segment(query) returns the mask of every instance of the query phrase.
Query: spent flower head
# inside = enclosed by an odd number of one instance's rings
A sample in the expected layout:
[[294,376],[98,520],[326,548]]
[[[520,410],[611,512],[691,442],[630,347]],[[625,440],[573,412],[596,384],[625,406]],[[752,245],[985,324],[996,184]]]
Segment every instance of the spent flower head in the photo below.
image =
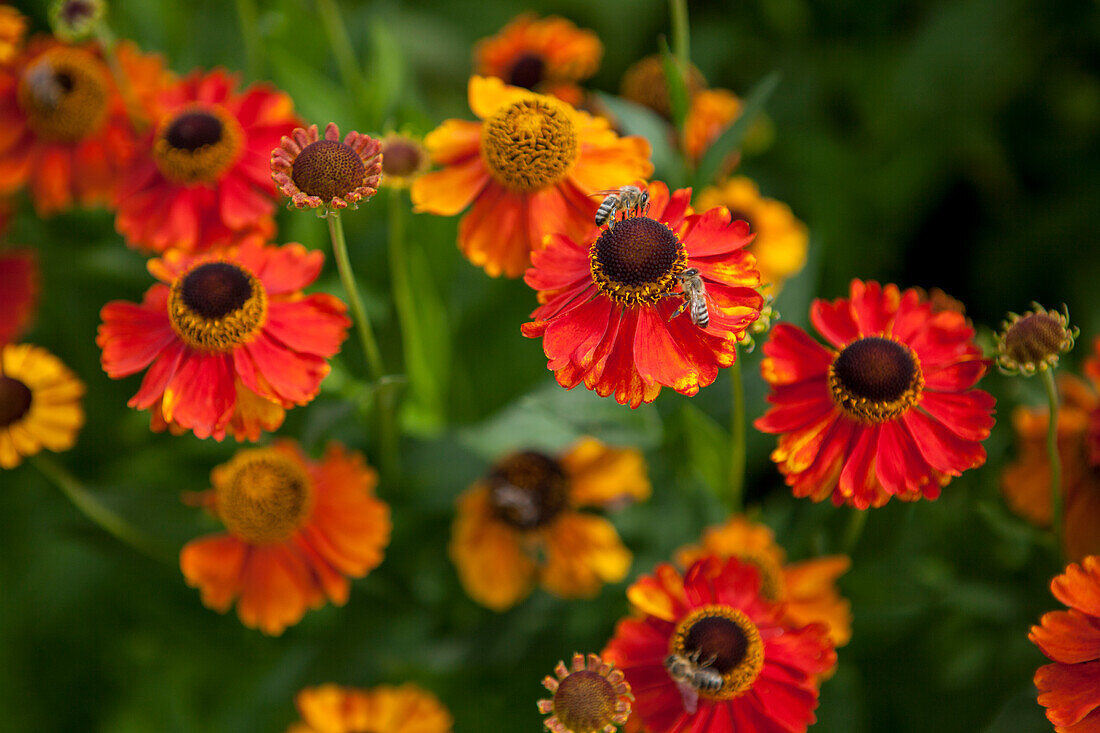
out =
[[272,177],[280,191],[291,200],[289,204],[301,209],[315,209],[319,217],[349,207],[354,208],[374,196],[381,182],[383,170],[381,142],[369,136],[352,131],[341,142],[339,128],[334,122],[326,126],[323,138],[319,136],[317,124],[311,125],[308,129],[296,128],[289,137],[285,136],[271,154]]
[[614,669],[614,665],[603,661],[598,655],[574,653],[569,667],[562,661],[555,666],[555,677],[545,676],[543,686],[553,694],[553,698],[538,700],[538,708],[541,713],[550,715],[543,724],[554,733],[613,733],[629,718],[633,696],[622,672]]
[[51,5],[49,12],[49,23],[57,37],[69,43],[85,40],[95,35],[106,14],[107,7],[104,0],[58,0]]
[[1003,373],[1029,376],[1057,366],[1060,355],[1070,351],[1079,332],[1078,327],[1069,325],[1068,308],[1063,304],[1061,312],[1046,309],[1037,303],[1032,303],[1033,309],[1022,315],[1011,313],[1002,325],[1002,330],[997,341],[997,365]]
[[382,167],[385,187],[390,188],[408,188],[414,180],[430,166],[430,155],[419,137],[404,133],[390,132],[381,139]]

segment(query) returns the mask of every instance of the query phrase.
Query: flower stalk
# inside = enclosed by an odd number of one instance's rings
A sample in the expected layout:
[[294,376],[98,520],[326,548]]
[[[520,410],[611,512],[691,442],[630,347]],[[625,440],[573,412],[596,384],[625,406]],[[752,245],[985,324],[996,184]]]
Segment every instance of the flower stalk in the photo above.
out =
[[1050,466],[1050,482],[1052,517],[1052,533],[1059,564],[1063,564],[1062,553],[1063,514],[1062,471],[1060,456],[1057,444],[1057,434],[1059,401],[1057,389],[1054,378],[1053,369],[1042,369],[1043,381],[1048,396],[1049,410],[1047,437],[1047,448]]
[[743,378],[741,367],[741,359],[737,359],[730,368],[731,382],[731,422],[730,426],[731,438],[730,483],[728,499],[728,507],[731,513],[740,513],[743,508],[744,478],[746,463],[746,435]]

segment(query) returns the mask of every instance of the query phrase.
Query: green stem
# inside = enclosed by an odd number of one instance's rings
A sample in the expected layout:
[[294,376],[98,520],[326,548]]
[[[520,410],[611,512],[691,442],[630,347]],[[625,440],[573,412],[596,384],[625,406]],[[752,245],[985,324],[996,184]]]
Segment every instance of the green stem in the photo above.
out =
[[742,359],[737,359],[730,368],[731,380],[731,452],[729,506],[731,513],[742,512],[746,458],[746,437],[744,393],[741,365]]
[[385,374],[381,354],[362,303],[348,256],[345,236],[339,212],[331,210],[326,217],[329,229],[333,250],[342,284],[346,294],[365,354],[372,380],[377,383]]
[[1061,560],[1062,548],[1063,518],[1063,498],[1061,481],[1062,475],[1060,456],[1057,444],[1057,436],[1059,401],[1057,390],[1052,369],[1042,369],[1043,380],[1047,393],[1049,405],[1049,414],[1047,436],[1047,448],[1050,465],[1050,483],[1052,514],[1052,531],[1055,544],[1055,549]]
[[28,459],[44,476],[58,487],[80,512],[97,525],[123,543],[128,545],[151,558],[160,561],[175,562],[171,553],[130,524],[100,501],[93,493],[89,491],[71,474],[51,459],[43,455],[38,455]]
[[425,353],[422,328],[417,315],[418,311],[406,249],[409,244],[405,239],[408,205],[401,190],[393,189],[387,192],[389,232],[388,251],[394,299],[402,336],[405,368],[413,393],[433,410],[438,409],[440,397],[429,374],[424,371],[429,359]]
[[320,15],[331,47],[344,82],[349,88],[357,101],[365,98],[366,85],[341,14],[334,0],[317,0],[317,10]]
[[865,526],[869,512],[868,510],[861,510],[853,507],[850,508],[851,514],[843,536],[842,551],[847,555],[851,556],[859,542]]
[[251,79],[257,79],[262,73],[261,42],[258,29],[258,14],[255,0],[236,0],[236,7],[243,40],[248,74]]
[[671,31],[672,39],[672,52],[678,63],[686,85],[690,66],[690,37],[688,17],[687,0],[670,0]]

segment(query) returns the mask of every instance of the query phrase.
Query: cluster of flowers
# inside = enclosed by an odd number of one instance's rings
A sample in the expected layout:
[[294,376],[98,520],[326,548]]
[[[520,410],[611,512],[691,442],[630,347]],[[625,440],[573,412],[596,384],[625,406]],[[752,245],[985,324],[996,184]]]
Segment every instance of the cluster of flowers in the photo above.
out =
[[[663,386],[693,396],[732,364],[776,291],[805,261],[807,233],[785,205],[762,198],[750,180],[734,177],[696,197],[654,180],[646,140],[620,136],[578,84],[599,67],[600,41],[563,19],[523,16],[475,50],[479,73],[469,81],[469,106],[480,121],[448,120],[419,143],[302,126],[288,96],[263,83],[244,88],[224,70],[196,71],[179,80],[127,41],[111,48],[44,37],[22,42],[23,18],[6,7],[0,17],[0,196],[26,188],[40,216],[78,206],[107,206],[128,246],[146,255],[154,283],[140,301],[105,304],[97,340],[105,372],[114,379],[145,373],[130,406],[150,412],[154,431],[254,442],[282,425],[286,409],[311,403],[352,325],[339,298],[305,291],[320,274],[324,257],[297,244],[274,245],[276,197],[324,215],[370,200],[382,183],[408,185],[414,210],[462,217],[457,243],[468,259],[492,276],[523,277],[539,300],[522,335],[540,339],[555,379],[635,407],[655,399]],[[768,529],[737,515],[628,588],[634,614],[621,621],[602,655],[576,655],[543,682],[554,697],[538,703],[555,733],[613,731],[624,723],[651,731],[805,730],[813,721],[819,688],[851,634],[849,608],[834,586],[850,562],[842,555],[789,564]],[[772,458],[796,495],[864,510],[898,500],[935,499],[954,476],[984,463],[995,400],[975,386],[988,367],[961,307],[944,297],[854,280],[847,298],[814,302],[810,317],[824,344],[794,325],[778,324],[765,345],[762,369],[772,407],[754,425],[780,437]],[[312,608],[347,602],[350,582],[380,564],[391,531],[389,507],[373,494],[378,477],[357,452],[333,443],[318,462],[286,439],[241,452],[211,472],[212,489],[195,497],[228,531],[188,543],[179,555],[183,574],[208,606],[277,635]],[[505,456],[459,499],[450,551],[468,595],[495,611],[512,607],[539,584],[560,597],[585,597],[627,576],[632,556],[609,521],[579,507],[612,507],[646,499],[651,491],[641,453],[585,438],[557,457],[530,450]],[[38,277],[32,252],[0,254],[0,466],[11,468],[42,449],[70,448],[83,421],[81,381],[46,350],[16,342],[33,313]],[[1053,721],[1068,730],[1093,714],[1098,701],[1064,690],[1097,682],[1100,569],[1094,557],[1055,581],[1055,594],[1073,609],[1046,616],[1032,637],[1055,662],[1036,676]],[[327,685],[300,693],[301,731],[400,730],[447,731],[451,717],[432,695],[410,686],[364,692]],[[696,160],[740,112],[740,100],[690,70],[683,153]],[[1076,383],[1066,388],[1065,462],[1100,459],[1096,397]],[[1051,513],[1038,452],[1025,442],[1020,463],[1004,479],[1013,504],[1040,522]],[[1004,339],[1005,363],[1034,365],[1066,348],[1067,322],[1042,310],[1011,325],[1044,322],[1053,338]],[[627,72],[622,95],[669,117],[669,95],[660,58],[649,58]],[[598,192],[628,185],[645,194],[646,205],[597,227]],[[1094,529],[1071,508],[1065,538],[1072,554],[1094,547]],[[681,313],[688,300],[686,273],[694,273],[707,322]],[[1092,482],[1095,463],[1077,462],[1068,486]],[[1042,417],[1021,412],[1019,430],[1031,442]],[[1068,501],[1096,506],[1098,491],[1071,488]],[[1072,630],[1092,645],[1065,641]]]

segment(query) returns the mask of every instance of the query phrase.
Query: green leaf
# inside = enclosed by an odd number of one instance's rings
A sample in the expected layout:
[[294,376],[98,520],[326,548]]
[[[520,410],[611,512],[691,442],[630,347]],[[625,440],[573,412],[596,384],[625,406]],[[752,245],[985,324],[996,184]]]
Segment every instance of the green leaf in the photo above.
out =
[[745,136],[751,125],[778,84],[780,77],[779,72],[772,72],[753,87],[745,99],[741,113],[734,123],[721,134],[710,146],[704,155],[696,172],[695,185],[701,187],[713,184],[721,169],[723,163],[730,154],[739,149]]
[[390,28],[382,20],[373,22],[369,31],[370,51],[365,70],[367,81],[367,98],[359,100],[360,106],[367,114],[368,129],[380,130],[396,106],[406,84],[407,66],[402,50]]
[[664,37],[659,37],[659,44],[662,57],[662,61],[674,124],[678,133],[682,133],[688,112],[690,102],[685,81],[687,70],[682,68],[676,57],[672,54]]
[[672,132],[667,122],[649,108],[607,93],[596,92],[600,101],[616,119],[623,134],[642,136],[649,141],[651,148],[651,158],[655,168],[654,177],[667,181],[672,188],[677,176],[682,176],[682,162],[679,155],[670,144]]
[[681,434],[683,453],[686,459],[684,463],[691,468],[716,496],[724,500],[729,491],[729,434],[715,421],[701,410],[689,402],[684,402],[676,414],[675,419]]
[[345,93],[338,84],[321,72],[303,62],[292,54],[272,54],[266,58],[273,68],[273,81],[294,99],[296,109],[305,120],[317,121],[322,132],[326,121],[344,119],[348,113]]

